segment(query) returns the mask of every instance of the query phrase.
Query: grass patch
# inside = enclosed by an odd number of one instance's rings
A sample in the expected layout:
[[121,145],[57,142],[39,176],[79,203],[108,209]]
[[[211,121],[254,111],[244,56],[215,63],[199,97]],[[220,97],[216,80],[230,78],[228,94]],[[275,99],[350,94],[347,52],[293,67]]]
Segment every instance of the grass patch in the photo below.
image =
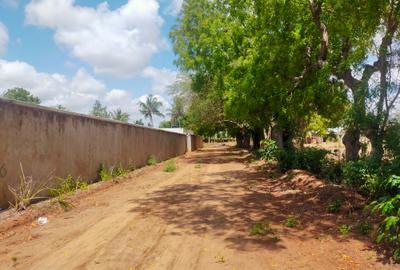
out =
[[261,235],[274,234],[274,230],[272,229],[268,223],[254,223],[256,224],[252,224],[250,228],[250,235],[252,236],[257,235]]
[[297,218],[295,215],[289,215],[287,219],[285,220],[284,225],[285,226],[291,228],[296,227],[298,223]]
[[336,200],[331,201],[328,206],[327,209],[328,212],[331,213],[336,213],[340,212],[341,206],[342,204],[340,200],[336,199]]
[[357,228],[360,234],[365,235],[369,235],[371,233],[372,229],[372,224],[367,221],[362,221],[364,222],[360,222],[357,226]]
[[166,162],[165,163],[163,171],[166,172],[173,172],[175,171],[177,167],[176,168],[176,163],[174,159],[170,160]]
[[339,232],[343,235],[345,235],[349,234],[352,228],[351,226],[344,224],[338,227],[340,228],[338,228]]
[[195,164],[194,168],[196,169],[200,169],[201,168],[201,164]]
[[152,166],[157,164],[158,162],[155,156],[154,155],[150,155],[148,158],[147,163],[148,165]]
[[67,194],[73,193],[80,189],[85,189],[88,187],[88,183],[80,178],[79,176],[76,180],[70,175],[69,175],[65,178],[61,178],[59,177],[55,179],[58,183],[57,188],[55,188],[49,189],[50,196],[53,197],[58,197]]

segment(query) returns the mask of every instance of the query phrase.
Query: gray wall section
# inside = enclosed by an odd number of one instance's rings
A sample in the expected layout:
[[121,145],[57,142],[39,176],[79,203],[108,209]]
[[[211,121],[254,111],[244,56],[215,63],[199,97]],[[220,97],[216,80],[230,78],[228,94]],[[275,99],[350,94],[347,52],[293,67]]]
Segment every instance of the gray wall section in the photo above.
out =
[[23,165],[25,175],[32,176],[36,183],[47,181],[49,175],[57,177],[65,177],[70,174],[76,177],[80,176],[88,180],[96,179],[98,169],[101,163],[111,166],[120,164],[125,167],[132,165],[139,167],[145,165],[148,158],[152,153],[160,161],[184,154],[187,150],[186,135],[112,121],[97,118],[74,113],[60,111],[34,105],[0,99],[0,207],[6,207],[12,198],[7,185],[18,186],[20,173],[19,162]]

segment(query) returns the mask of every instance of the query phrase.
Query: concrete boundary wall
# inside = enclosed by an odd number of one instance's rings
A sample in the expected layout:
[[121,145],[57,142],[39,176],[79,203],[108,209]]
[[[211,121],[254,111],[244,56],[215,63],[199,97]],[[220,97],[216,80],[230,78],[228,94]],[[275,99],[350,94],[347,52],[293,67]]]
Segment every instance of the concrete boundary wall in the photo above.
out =
[[140,167],[145,165],[149,156],[154,155],[160,161],[175,157],[187,152],[187,135],[150,128],[87,116],[75,113],[65,112],[44,107],[0,99],[0,207],[4,208],[12,198],[7,185],[18,186],[20,171],[19,164],[22,163],[26,176],[32,176],[35,182],[47,181],[49,174],[58,177],[65,177],[70,174],[76,177],[80,176],[88,180],[93,180],[97,178],[97,174],[100,164],[107,166],[120,165],[124,167],[133,166]]

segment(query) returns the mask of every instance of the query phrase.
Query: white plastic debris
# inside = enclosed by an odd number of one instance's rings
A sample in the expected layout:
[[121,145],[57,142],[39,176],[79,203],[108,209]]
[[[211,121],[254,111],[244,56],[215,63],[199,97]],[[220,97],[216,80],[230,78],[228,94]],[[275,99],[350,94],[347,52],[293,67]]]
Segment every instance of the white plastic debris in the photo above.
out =
[[37,221],[38,224],[40,225],[44,225],[48,223],[48,218],[46,217],[39,217]]

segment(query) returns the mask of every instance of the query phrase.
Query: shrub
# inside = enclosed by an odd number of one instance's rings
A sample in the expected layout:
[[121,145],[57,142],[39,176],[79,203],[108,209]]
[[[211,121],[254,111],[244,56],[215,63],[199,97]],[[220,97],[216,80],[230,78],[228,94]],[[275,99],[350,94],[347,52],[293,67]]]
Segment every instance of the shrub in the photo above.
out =
[[365,160],[360,160],[356,161],[350,161],[345,164],[343,168],[344,183],[349,186],[352,187],[360,188],[361,186],[365,184],[369,177],[371,177],[370,172],[370,168],[368,162]]
[[328,204],[327,211],[330,213],[338,213],[340,211],[341,205],[342,204],[340,200],[338,199],[336,199],[332,201]]
[[83,189],[87,188],[88,184],[85,180],[84,182],[79,176],[76,180],[70,175],[69,175],[65,178],[56,178],[57,183],[58,181],[58,186],[57,188],[53,188],[49,190],[50,196],[55,197],[74,192],[78,190],[79,189]]
[[314,148],[305,148],[296,151],[295,159],[296,163],[295,161],[296,168],[307,170],[311,172],[316,174],[320,174],[322,170],[323,164],[326,156],[329,152],[325,150]]
[[321,174],[320,172],[321,177],[322,177],[327,180],[335,183],[339,183],[341,182],[343,177],[343,173],[342,164],[338,161],[326,158],[322,161]]
[[176,169],[176,165],[175,160],[170,160],[166,162],[164,166],[164,172],[174,172]]
[[100,166],[98,172],[98,178],[102,181],[106,181],[111,179],[112,177],[112,173],[103,165],[105,164],[100,164]]
[[348,225],[344,224],[340,226],[339,227],[338,229],[339,231],[342,235],[346,235],[351,231],[352,227]]
[[278,168],[281,172],[285,172],[291,169],[295,168],[295,159],[296,161],[295,155],[295,151],[287,151],[281,150],[277,152]]
[[287,219],[285,220],[284,225],[287,227],[292,228],[296,226],[298,222],[297,221],[297,217],[294,215],[289,215]]
[[147,164],[151,166],[154,165],[156,165],[158,163],[156,157],[154,155],[150,155],[147,161]]
[[400,259],[400,202],[400,194],[392,196],[385,196],[378,200],[372,202],[369,206],[373,213],[379,213],[383,219],[380,224],[378,231],[377,237],[376,239],[377,243],[385,242],[390,244],[394,247],[394,251],[393,255],[396,260]]
[[279,150],[277,145],[275,141],[274,140],[266,139],[261,142],[261,148],[257,150],[256,155],[260,158],[267,161],[272,161],[277,159],[278,152]]
[[111,176],[113,177],[117,177],[125,175],[128,172],[126,171],[125,171],[121,165],[117,166],[116,166],[111,169]]
[[357,228],[362,235],[369,235],[372,230],[372,225],[368,221],[364,221],[360,223],[357,226]]

